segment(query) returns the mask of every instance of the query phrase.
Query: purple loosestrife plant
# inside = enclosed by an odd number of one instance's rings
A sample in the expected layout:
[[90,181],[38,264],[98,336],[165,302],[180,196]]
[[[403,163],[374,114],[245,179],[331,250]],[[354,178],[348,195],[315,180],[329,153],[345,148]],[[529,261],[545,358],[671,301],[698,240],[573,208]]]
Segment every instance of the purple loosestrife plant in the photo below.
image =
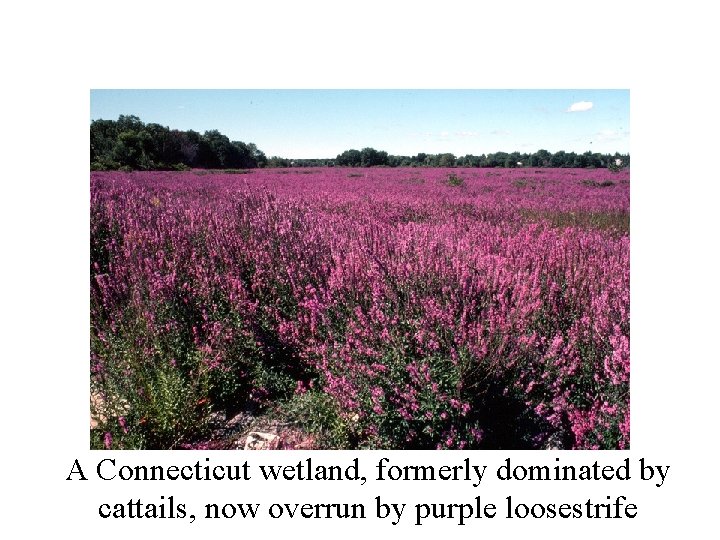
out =
[[627,448],[629,444],[629,172],[604,170],[460,169],[453,172],[462,184],[449,183],[446,169],[370,169],[350,178],[343,168],[304,171],[268,169],[245,175],[187,172],[91,173],[91,387],[105,398],[92,439],[101,448],[107,432],[116,447],[170,448],[202,441],[211,412],[259,411],[280,401],[294,400],[323,411],[337,444],[361,447],[418,448],[522,448],[562,444],[566,448]]

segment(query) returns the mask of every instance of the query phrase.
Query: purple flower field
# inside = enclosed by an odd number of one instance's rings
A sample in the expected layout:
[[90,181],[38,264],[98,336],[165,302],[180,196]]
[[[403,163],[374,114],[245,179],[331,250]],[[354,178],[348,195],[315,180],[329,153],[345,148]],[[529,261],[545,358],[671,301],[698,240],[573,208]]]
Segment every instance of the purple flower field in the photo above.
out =
[[579,169],[452,169],[329,168],[323,169],[258,169],[232,172],[96,172],[91,174],[91,446],[98,448],[213,448],[213,420],[238,414],[279,419],[292,436],[281,437],[277,447],[350,448],[515,448],[622,449],[630,446],[629,351],[629,172]]

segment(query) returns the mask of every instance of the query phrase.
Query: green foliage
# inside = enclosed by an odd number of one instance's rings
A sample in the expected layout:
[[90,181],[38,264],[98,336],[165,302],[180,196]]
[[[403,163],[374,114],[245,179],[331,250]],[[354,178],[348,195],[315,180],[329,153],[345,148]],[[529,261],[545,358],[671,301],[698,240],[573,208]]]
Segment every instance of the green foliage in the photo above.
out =
[[605,167],[615,172],[630,164],[630,156],[617,153],[613,155],[588,152],[582,154],[560,151],[552,153],[542,149],[532,154],[516,152],[500,152],[478,155],[468,154],[459,158],[450,153],[433,154],[419,153],[414,156],[397,156],[369,147],[346,150],[334,159],[288,159],[277,156],[267,157],[255,144],[231,140],[217,130],[209,130],[203,134],[190,130],[186,131],[172,130],[158,124],[145,124],[136,116],[122,115],[116,120],[94,120],[90,127],[90,156],[91,170],[186,170],[190,168],[223,169],[249,169],[261,167],[323,167],[327,166],[372,167],[378,166],[401,167],[563,167],[592,168]]
[[116,161],[108,157],[104,156],[99,156],[95,160],[91,162],[91,171],[100,171],[115,170],[119,169],[121,165]]
[[[595,168],[608,166],[612,170],[618,166],[613,164],[620,159],[624,166],[629,165],[630,156],[617,153],[613,155],[588,152],[581,154],[570,152],[560,151],[553,153],[543,149],[531,154],[516,152],[499,152],[477,155],[467,154],[459,158],[450,153],[433,154],[419,153],[414,156],[404,156],[388,155],[384,152],[379,152],[371,148],[366,148],[361,151],[352,149],[339,154],[335,161],[337,165],[354,167],[365,166],[416,167],[493,167],[515,168],[526,167]],[[375,157],[381,155],[379,159]]]
[[619,173],[622,167],[622,164],[618,164],[617,162],[613,161],[611,161],[608,165],[608,170],[614,173]]
[[600,182],[595,181],[595,180],[586,179],[582,181],[582,184],[587,187],[597,187],[601,188],[614,186],[616,184],[613,182],[608,180]]
[[202,135],[191,130],[185,131],[172,130],[158,124],[144,124],[138,117],[121,115],[117,121],[107,120],[95,120],[90,125],[90,154],[91,170],[186,170],[193,167],[200,168],[253,168],[266,166],[267,160],[265,155],[255,144],[233,141],[216,130],[207,131]]
[[343,416],[335,400],[325,392],[311,389],[303,393],[296,394],[282,406],[279,411],[280,416],[294,424],[302,430],[312,434],[316,439],[316,444],[319,448],[336,449],[347,449],[352,448],[357,439],[358,422],[356,418],[347,415]]
[[[249,169],[261,167],[322,167],[331,166],[368,167],[382,166],[397,167],[562,167],[591,168],[606,167],[613,172],[630,165],[630,156],[617,153],[613,155],[588,152],[582,154],[560,151],[552,153],[542,149],[532,154],[516,152],[500,152],[478,155],[468,154],[459,158],[450,153],[433,154],[419,153],[414,156],[397,156],[369,147],[346,150],[334,159],[288,159],[277,156],[267,157],[255,144],[231,140],[217,130],[210,130],[202,134],[191,130],[185,131],[173,130],[158,124],[145,124],[136,116],[122,115],[116,120],[94,120],[90,127],[90,156],[91,170],[186,170],[190,168],[221,169]],[[617,166],[617,159],[623,164]]]
[[221,172],[225,174],[249,174],[253,171],[246,169],[223,169]]
[[210,411],[209,402],[203,400],[207,393],[207,378],[202,376],[195,380],[187,381],[177,369],[164,368],[154,371],[146,381],[145,404],[143,408],[147,437],[154,442],[153,447],[168,448],[173,448],[192,434],[202,433],[204,424]]
[[361,152],[352,148],[351,150],[347,150],[341,154],[336,157],[336,163],[340,166],[360,166],[362,162],[361,159]]
[[113,160],[123,165],[132,169],[148,170],[153,168],[153,161],[151,157],[151,136],[145,131],[133,131],[129,130],[120,132],[111,151],[111,156]]
[[454,173],[452,173],[448,175],[447,180],[447,185],[453,187],[460,187],[464,186],[464,179]]
[[[97,431],[110,434],[113,448],[173,448],[189,437],[202,433],[210,411],[210,402],[206,399],[210,388],[208,372],[197,353],[172,344],[172,336],[166,343],[156,340],[147,332],[142,317],[132,316],[132,310],[128,310],[125,321],[120,322],[117,333],[94,333],[91,345],[93,356],[99,359],[103,368],[99,375],[91,378],[91,395],[97,396],[90,412],[99,422]],[[156,355],[148,356],[147,350],[156,350]]]
[[454,167],[456,164],[456,160],[455,156],[451,153],[445,153],[437,156],[437,165],[440,167]]
[[291,160],[279,157],[280,156],[273,156],[268,159],[266,163],[266,167],[271,168],[281,168],[290,167]]

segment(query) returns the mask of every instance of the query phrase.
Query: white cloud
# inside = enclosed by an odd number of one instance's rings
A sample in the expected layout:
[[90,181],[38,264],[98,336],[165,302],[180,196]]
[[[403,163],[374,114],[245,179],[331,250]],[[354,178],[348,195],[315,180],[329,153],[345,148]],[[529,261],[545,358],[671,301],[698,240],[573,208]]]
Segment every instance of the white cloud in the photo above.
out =
[[492,135],[499,135],[503,136],[506,135],[510,135],[510,132],[506,130],[500,129],[498,130],[494,130],[489,133]]
[[581,101],[572,104],[567,110],[566,112],[583,112],[592,109],[593,103],[589,101]]
[[466,137],[473,137],[478,135],[478,132],[474,131],[460,131],[455,133],[457,136]]

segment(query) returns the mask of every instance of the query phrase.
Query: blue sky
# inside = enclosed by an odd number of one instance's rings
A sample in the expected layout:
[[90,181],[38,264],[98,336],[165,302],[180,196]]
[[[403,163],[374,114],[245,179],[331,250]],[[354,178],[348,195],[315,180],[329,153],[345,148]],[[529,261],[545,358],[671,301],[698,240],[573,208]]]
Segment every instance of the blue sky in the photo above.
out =
[[134,114],[147,123],[158,123],[174,129],[202,131],[216,129],[231,139],[254,143],[269,156],[277,155],[290,158],[334,157],[346,149],[370,146],[397,155],[450,152],[457,156],[502,151],[532,152],[542,148],[554,152],[560,150],[579,152],[629,153],[629,90],[588,90],[91,90],[91,119],[115,119],[122,114]]

